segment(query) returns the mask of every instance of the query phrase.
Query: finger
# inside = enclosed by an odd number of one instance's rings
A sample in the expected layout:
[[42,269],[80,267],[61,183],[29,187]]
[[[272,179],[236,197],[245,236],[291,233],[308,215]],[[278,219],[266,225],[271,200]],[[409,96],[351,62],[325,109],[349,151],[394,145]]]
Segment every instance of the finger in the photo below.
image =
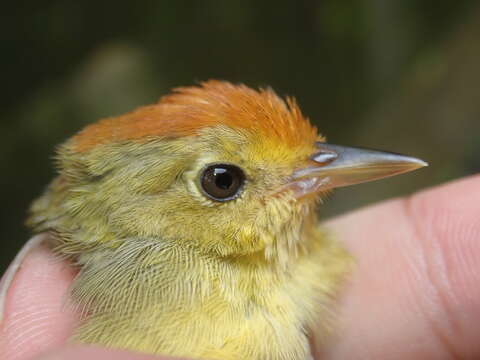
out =
[[63,344],[69,336],[76,320],[75,315],[65,306],[69,286],[74,276],[74,272],[71,267],[54,256],[46,247],[39,245],[39,241],[34,241],[34,246],[27,246],[28,250],[23,250],[13,263],[13,267],[8,270],[2,282],[5,295],[4,306],[4,314],[0,329],[0,352],[2,360],[21,360],[30,358],[49,349]]
[[5,304],[8,291],[11,286],[16,274],[21,266],[25,258],[46,239],[42,234],[31,239],[24,245],[8,268],[4,275],[2,277],[0,283],[0,324],[2,324],[4,316],[5,310]]
[[480,344],[477,339],[480,329],[480,238],[480,176],[475,176],[414,195],[410,198],[393,200],[346,215],[329,224],[344,241],[357,260],[357,267],[353,274],[340,307],[340,329],[335,344],[323,354],[328,359],[421,359],[480,358]]
[[118,350],[106,349],[90,346],[69,346],[47,353],[34,360],[86,360],[84,359],[93,360],[182,360],[178,358],[162,357],[149,355]]

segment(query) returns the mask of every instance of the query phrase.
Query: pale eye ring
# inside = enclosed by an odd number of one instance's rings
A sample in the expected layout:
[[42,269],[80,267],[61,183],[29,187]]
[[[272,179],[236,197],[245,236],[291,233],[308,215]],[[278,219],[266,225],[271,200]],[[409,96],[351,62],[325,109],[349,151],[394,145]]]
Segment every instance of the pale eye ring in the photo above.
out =
[[239,196],[243,189],[245,182],[245,175],[242,169],[237,166],[230,164],[210,164],[203,169],[200,176],[200,185],[203,193],[208,197],[213,200],[221,202],[232,200]]

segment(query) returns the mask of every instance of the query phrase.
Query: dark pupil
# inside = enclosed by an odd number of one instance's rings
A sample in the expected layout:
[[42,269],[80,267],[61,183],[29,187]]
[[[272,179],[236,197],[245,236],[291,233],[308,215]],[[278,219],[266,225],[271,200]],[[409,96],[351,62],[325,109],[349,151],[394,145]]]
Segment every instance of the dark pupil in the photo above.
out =
[[201,186],[206,196],[218,201],[226,201],[234,199],[240,192],[245,181],[245,176],[242,170],[237,166],[226,164],[217,164],[206,168],[201,176]]
[[214,170],[215,184],[216,186],[223,190],[227,190],[231,187],[233,182],[233,178],[231,174],[229,173],[227,169],[221,168],[217,168]]

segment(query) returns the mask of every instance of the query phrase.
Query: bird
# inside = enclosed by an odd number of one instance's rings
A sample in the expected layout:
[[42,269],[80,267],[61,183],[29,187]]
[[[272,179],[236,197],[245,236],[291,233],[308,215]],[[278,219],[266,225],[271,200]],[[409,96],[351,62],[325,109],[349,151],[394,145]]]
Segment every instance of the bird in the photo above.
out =
[[68,260],[78,271],[69,295],[69,301],[82,316],[71,341],[149,353],[201,359],[246,360],[312,360],[309,338],[313,327],[326,339],[335,327],[335,304],[339,293],[355,266],[355,261],[337,238],[322,227],[316,209],[334,188],[370,181],[410,171],[426,165],[422,160],[394,153],[330,144],[302,113],[294,97],[279,97],[271,88],[253,88],[220,80],[209,80],[196,85],[176,88],[154,104],[141,107],[123,115],[103,119],[87,126],[58,147],[55,159],[58,173],[41,197],[33,202],[27,222],[34,233],[49,232],[51,247],[57,255]]

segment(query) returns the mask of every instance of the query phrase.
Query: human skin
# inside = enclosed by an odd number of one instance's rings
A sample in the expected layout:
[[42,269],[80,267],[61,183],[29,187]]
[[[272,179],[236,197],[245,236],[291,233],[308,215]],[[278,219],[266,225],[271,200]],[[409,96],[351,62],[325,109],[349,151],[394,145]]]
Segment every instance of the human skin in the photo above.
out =
[[[312,341],[315,349],[315,359],[436,359],[472,359],[480,357],[480,285],[480,180],[480,176],[476,175],[418,193],[409,197],[391,200],[353,212],[330,221],[326,224],[348,248],[357,260],[357,265],[340,297],[337,313],[336,333],[323,346],[321,334],[314,334]],[[167,358],[65,344],[77,320],[75,313],[65,305],[69,286],[75,274],[69,265],[59,260],[42,244],[30,250],[10,283],[4,279],[2,286],[7,287],[3,319],[0,329],[0,355],[3,360],[100,359],[159,360]]]

